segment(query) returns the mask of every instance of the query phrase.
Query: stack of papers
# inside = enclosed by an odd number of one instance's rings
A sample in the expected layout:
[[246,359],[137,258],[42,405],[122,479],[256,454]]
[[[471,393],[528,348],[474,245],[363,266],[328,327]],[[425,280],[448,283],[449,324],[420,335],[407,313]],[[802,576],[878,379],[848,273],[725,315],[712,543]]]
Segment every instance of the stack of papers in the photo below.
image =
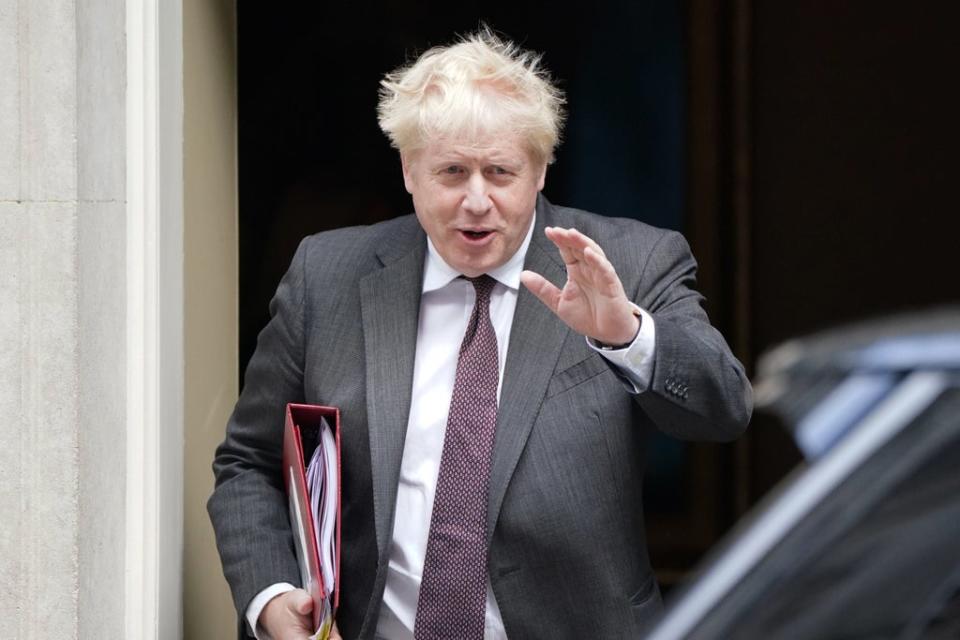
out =
[[307,467],[306,474],[307,489],[312,518],[315,525],[314,530],[319,563],[325,595],[321,631],[330,626],[326,623],[332,619],[333,595],[335,580],[336,554],[336,526],[339,489],[338,482],[336,439],[326,419],[321,419],[317,445]]
[[340,477],[339,410],[334,407],[289,403],[286,408],[283,444],[284,485],[288,496],[291,530],[303,588],[313,600],[312,622],[315,632],[311,639],[328,640],[339,599]]

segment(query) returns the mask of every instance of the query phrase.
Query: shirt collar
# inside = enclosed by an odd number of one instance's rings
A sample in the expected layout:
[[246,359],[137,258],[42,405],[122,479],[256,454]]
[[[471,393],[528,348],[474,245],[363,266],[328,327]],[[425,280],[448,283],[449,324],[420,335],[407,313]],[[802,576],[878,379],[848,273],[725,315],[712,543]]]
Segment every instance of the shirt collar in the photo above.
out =
[[[428,248],[424,269],[422,292],[426,293],[440,289],[462,275],[445,262],[428,236],[427,240]],[[520,283],[520,275],[535,226],[536,218],[535,210],[527,234],[522,244],[506,263],[492,270],[486,274],[513,290],[518,290]]]

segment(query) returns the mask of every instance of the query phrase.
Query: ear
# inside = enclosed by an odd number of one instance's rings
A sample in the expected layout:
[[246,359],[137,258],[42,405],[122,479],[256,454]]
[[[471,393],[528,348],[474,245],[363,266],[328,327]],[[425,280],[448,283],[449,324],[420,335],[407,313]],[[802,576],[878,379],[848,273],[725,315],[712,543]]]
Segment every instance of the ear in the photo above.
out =
[[406,191],[411,194],[413,193],[414,178],[413,175],[413,160],[409,152],[402,152],[400,153],[404,182]]

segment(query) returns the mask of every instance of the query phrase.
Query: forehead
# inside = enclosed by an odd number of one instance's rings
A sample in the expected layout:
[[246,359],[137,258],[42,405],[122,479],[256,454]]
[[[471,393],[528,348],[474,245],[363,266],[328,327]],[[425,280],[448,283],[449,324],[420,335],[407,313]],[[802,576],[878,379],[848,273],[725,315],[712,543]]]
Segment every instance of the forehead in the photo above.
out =
[[526,141],[516,134],[506,134],[501,136],[485,136],[477,139],[448,137],[433,139],[421,150],[421,157],[429,162],[454,159],[463,161],[486,162],[506,162],[527,164],[533,161]]

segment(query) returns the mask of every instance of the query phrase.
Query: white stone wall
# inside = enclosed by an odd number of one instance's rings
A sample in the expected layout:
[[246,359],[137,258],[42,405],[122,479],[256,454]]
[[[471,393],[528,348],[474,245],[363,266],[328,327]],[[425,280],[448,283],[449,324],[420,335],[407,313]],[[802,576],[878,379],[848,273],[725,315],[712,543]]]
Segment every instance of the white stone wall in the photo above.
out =
[[125,97],[124,4],[122,0],[0,0],[0,622],[0,638],[121,638],[123,626],[125,350],[124,343],[125,178]]

